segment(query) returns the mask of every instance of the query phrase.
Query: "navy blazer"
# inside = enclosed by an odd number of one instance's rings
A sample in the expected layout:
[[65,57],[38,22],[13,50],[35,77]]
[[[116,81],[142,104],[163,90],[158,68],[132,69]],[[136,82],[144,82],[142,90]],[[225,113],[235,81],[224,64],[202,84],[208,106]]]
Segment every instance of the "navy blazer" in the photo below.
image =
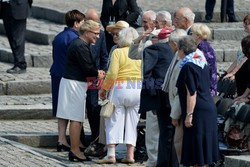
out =
[[101,30],[100,33],[99,38],[94,45],[91,45],[90,47],[93,59],[95,62],[96,68],[99,69],[106,71],[108,70],[108,65],[109,57],[106,47],[106,41],[105,34],[103,30]]
[[54,76],[61,77],[63,76],[63,72],[65,67],[66,57],[67,50],[69,46],[72,41],[78,38],[78,32],[72,28],[68,27],[65,27],[64,31],[60,32],[54,39],[52,43],[53,48],[52,53],[53,59],[53,63],[50,69],[50,74]]
[[[161,91],[165,76],[169,66],[174,56],[174,54],[171,49],[169,45],[166,43],[159,43],[152,45],[144,49],[143,54],[143,85],[141,93],[140,109],[139,112],[144,112],[152,110],[159,110],[161,106]],[[169,102],[167,97],[166,100],[166,104],[163,105],[169,106]]]

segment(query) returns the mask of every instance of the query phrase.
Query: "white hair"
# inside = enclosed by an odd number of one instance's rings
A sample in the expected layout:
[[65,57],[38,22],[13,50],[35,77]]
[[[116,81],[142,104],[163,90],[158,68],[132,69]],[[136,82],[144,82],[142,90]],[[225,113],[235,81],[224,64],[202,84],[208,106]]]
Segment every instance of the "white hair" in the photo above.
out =
[[118,45],[119,47],[123,47],[130,46],[132,43],[134,39],[138,38],[138,36],[139,36],[137,31],[132,27],[127,27],[129,28],[123,28],[119,33]]
[[145,15],[149,16],[149,19],[153,21],[156,19],[156,13],[154,11],[150,10],[146,11],[142,14]]
[[182,29],[175,29],[173,32],[172,31],[169,39],[169,42],[174,42],[178,43],[179,40],[183,37],[187,35],[186,31]]
[[156,13],[156,15],[161,17],[162,20],[160,21],[166,21],[170,27],[172,24],[171,14],[167,11],[160,11]]

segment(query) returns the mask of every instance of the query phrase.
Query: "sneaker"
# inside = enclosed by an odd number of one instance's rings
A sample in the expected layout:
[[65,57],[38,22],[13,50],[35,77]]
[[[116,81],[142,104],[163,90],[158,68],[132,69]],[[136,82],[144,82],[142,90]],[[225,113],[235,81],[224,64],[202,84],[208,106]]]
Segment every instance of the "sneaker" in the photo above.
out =
[[26,69],[21,69],[20,67],[16,66],[15,66],[11,68],[6,71],[7,73],[14,74],[19,74],[26,73]]

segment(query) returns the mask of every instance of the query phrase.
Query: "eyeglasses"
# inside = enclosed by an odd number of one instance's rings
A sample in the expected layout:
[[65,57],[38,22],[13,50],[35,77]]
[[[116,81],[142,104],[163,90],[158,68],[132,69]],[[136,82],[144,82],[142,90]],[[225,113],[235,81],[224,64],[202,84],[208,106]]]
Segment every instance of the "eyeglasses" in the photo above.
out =
[[119,33],[111,33],[112,36],[117,36],[118,38]]
[[90,32],[96,35],[97,36],[101,34],[96,32],[90,31],[88,32]]

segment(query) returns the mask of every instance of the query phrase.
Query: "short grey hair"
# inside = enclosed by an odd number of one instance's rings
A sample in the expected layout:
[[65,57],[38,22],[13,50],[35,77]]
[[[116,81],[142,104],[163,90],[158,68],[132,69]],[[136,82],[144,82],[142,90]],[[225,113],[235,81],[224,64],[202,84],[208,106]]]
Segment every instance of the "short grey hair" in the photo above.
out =
[[174,42],[178,43],[179,40],[183,37],[187,35],[187,32],[185,30],[181,29],[177,28],[179,29],[176,29],[172,32],[171,33],[169,40],[169,42]]
[[144,15],[148,15],[150,19],[150,20],[155,21],[156,19],[156,13],[154,11],[150,10],[146,11],[142,14]]
[[132,44],[133,40],[139,37],[138,33],[133,27],[129,27],[127,28],[123,28],[119,33],[118,45],[119,47],[123,47],[130,46]]
[[183,17],[187,18],[189,21],[193,23],[195,19],[195,15],[190,8],[185,7],[184,9],[183,7]]
[[171,25],[172,27],[172,23],[171,14],[167,11],[160,11],[156,13],[156,16],[159,16],[163,19],[160,21],[166,21],[170,27]]
[[183,51],[185,55],[187,55],[191,53],[196,51],[197,47],[196,43],[195,42],[195,41],[192,36],[187,35],[187,36],[182,37],[178,42],[178,46],[179,50],[182,50]]

